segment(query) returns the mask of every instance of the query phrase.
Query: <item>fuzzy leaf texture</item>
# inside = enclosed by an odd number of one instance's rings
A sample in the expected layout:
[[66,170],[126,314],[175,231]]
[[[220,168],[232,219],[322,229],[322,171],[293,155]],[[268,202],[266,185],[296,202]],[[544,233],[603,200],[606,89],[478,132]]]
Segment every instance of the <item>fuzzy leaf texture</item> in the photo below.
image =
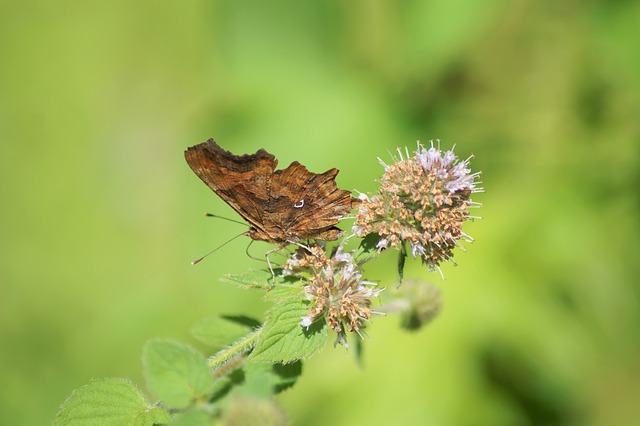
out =
[[273,283],[273,277],[270,271],[262,270],[251,270],[244,273],[236,275],[229,274],[225,275],[221,278],[221,281],[232,283],[242,288],[248,289],[257,288],[268,289],[273,288],[276,283],[282,281],[282,277],[278,277],[278,272],[276,272],[275,283]]
[[127,379],[116,379],[112,378],[96,380],[74,391],[63,404],[54,421],[54,425],[59,426],[149,426],[156,424],[168,423],[171,419],[170,414],[162,408],[156,407],[147,403],[144,397],[135,385]]
[[146,343],[143,352],[143,362],[145,378],[149,387],[166,406],[173,408],[182,408],[188,406],[192,401],[204,397],[210,392],[212,383],[210,371],[203,355],[191,347],[181,343],[167,340],[153,340]]
[[328,336],[328,329],[324,321],[318,321],[306,329],[300,325],[301,318],[309,312],[307,303],[298,287],[285,288],[281,287],[267,297],[271,300],[277,299],[275,305],[266,312],[266,321],[259,340],[248,359],[253,362],[289,363],[298,360],[307,358],[324,346]]

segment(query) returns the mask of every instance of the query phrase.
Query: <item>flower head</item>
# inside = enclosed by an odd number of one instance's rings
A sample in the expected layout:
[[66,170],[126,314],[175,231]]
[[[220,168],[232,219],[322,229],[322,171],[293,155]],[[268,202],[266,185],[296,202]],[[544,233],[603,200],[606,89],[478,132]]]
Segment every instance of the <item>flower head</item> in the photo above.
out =
[[428,149],[419,144],[413,156],[407,151],[397,150],[399,158],[394,158],[394,164],[388,165],[379,160],[385,169],[379,193],[371,197],[362,196],[353,230],[356,235],[363,236],[376,232],[380,237],[375,247],[381,250],[390,247],[403,249],[408,242],[413,258],[420,257],[430,270],[436,270],[442,261],[451,260],[453,247],[459,246],[459,240],[472,241],[471,237],[461,230],[464,220],[470,219],[469,208],[474,205],[469,195],[483,190],[477,186],[476,179],[480,173],[471,173],[468,159],[461,162],[452,150],[444,152],[432,145]]
[[374,283],[363,280],[358,266],[351,253],[345,253],[340,245],[329,257],[319,245],[315,245],[306,249],[302,248],[294,253],[290,259],[285,262],[284,269],[286,275],[297,275],[307,280],[303,290],[310,301],[310,307],[306,316],[302,318],[301,325],[306,327],[323,317],[330,328],[338,334],[337,343],[346,344],[346,332],[361,334],[367,323],[375,312],[371,310],[371,299],[376,298],[383,289],[376,288]]
[[422,328],[437,316],[442,306],[442,295],[439,288],[432,284],[416,280],[410,280],[397,291],[402,296],[408,301],[407,308],[401,312],[401,326],[408,330],[417,330]]

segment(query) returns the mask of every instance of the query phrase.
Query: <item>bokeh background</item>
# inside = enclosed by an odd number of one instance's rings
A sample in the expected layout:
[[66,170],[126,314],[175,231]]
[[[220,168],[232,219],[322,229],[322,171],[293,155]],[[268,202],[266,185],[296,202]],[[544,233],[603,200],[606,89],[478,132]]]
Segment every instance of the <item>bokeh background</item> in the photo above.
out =
[[[376,160],[397,147],[437,138],[464,158],[473,154],[472,167],[483,172],[482,219],[465,228],[477,241],[456,256],[459,266],[444,266],[445,281],[411,261],[405,276],[431,281],[441,288],[445,304],[439,318],[418,333],[400,331],[397,317],[376,318],[368,330],[362,367],[353,362],[353,353],[330,346],[307,362],[300,382],[277,398],[295,425],[632,425],[640,418],[639,202],[640,96],[639,1],[468,0],[392,1],[104,1],[0,1],[0,424],[47,425],[71,390],[100,377],[130,377],[143,387],[139,358],[145,340],[163,336],[193,343],[187,328],[207,315],[244,313],[260,318],[265,307],[258,296],[217,281],[221,275],[263,266],[244,255],[248,239],[237,239],[194,268],[188,262],[246,229],[241,226],[202,217],[204,211],[238,217],[187,168],[182,151],[212,136],[224,147],[239,154],[267,148],[284,166],[297,159],[317,173],[337,166],[340,187],[373,192],[382,170]],[[394,255],[379,258],[366,272],[388,285],[395,283]],[[254,255],[268,246],[253,245]]]

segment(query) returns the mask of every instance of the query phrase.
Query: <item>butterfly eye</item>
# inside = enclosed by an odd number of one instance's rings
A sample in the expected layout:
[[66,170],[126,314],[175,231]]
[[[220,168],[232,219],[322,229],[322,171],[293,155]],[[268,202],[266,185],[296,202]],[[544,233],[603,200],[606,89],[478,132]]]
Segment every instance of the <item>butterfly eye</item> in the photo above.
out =
[[297,202],[292,206],[295,208],[302,208],[304,205],[304,199],[301,200]]

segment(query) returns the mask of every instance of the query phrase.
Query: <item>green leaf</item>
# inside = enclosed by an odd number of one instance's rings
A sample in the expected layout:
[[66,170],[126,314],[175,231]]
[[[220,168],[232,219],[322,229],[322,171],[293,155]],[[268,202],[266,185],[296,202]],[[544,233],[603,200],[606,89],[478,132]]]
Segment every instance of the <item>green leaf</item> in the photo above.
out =
[[210,391],[212,382],[210,369],[208,367],[204,356],[191,347],[178,342],[163,340],[151,340],[145,346],[143,352],[143,363],[145,376],[149,387],[167,406],[174,408],[180,408],[188,406],[191,402],[207,395]]
[[245,373],[243,368],[239,368],[232,371],[228,374],[218,379],[214,383],[214,390],[209,401],[214,404],[219,401],[224,399],[237,388],[242,386],[245,382]]
[[376,246],[380,239],[381,238],[379,234],[375,232],[366,235],[361,241],[359,245],[353,254],[356,261],[359,266],[380,255],[380,250]]
[[364,358],[364,347],[363,340],[358,338],[355,339],[354,350],[354,356],[357,363],[360,367],[364,366],[363,356]]
[[379,234],[375,232],[373,232],[366,235],[361,241],[359,247],[359,251],[362,253],[368,253],[377,252],[378,250],[376,246],[380,239],[381,238]]
[[263,398],[268,398],[272,396],[273,392],[273,380],[274,378],[271,372],[272,364],[270,363],[250,363],[245,366],[243,370],[245,375],[243,384],[235,389],[234,394],[235,397],[239,396]]
[[288,364],[273,364],[272,369],[274,375],[276,379],[274,381],[274,389],[277,394],[293,386],[302,372],[302,361],[299,360]]
[[297,300],[303,300],[304,297],[302,288],[299,285],[285,284],[284,283],[270,289],[265,295],[264,298],[265,301],[278,302],[282,302],[286,300],[296,299]]
[[[225,275],[221,278],[221,281],[228,282],[238,285],[243,288],[247,289],[256,288],[269,289],[273,287],[275,283],[272,275],[270,271],[266,270],[251,270],[238,275],[233,275],[229,274]],[[276,273],[275,282],[282,282],[282,277],[278,277]]]
[[62,405],[53,424],[60,426],[151,426],[155,424],[165,424],[171,420],[170,414],[162,408],[149,405],[137,387],[127,379],[97,379],[74,391]]
[[278,393],[293,386],[302,372],[302,363],[300,360],[287,364],[264,362],[256,362],[247,364],[244,368],[245,376],[244,383],[235,389],[234,396],[239,396],[265,398],[271,397],[274,393]]
[[400,247],[401,247],[399,252],[397,266],[398,269],[399,283],[403,283],[402,282],[404,275],[404,269],[407,256],[406,243],[407,242],[403,241]]
[[260,325],[258,321],[253,321],[254,327],[246,325],[249,321],[241,321],[242,318],[236,317],[208,317],[193,325],[190,330],[191,335],[201,342],[216,348],[221,348],[230,344],[238,340],[252,331],[252,329]]
[[325,345],[328,333],[325,321],[316,321],[307,329],[300,325],[301,318],[306,315],[308,310],[306,302],[302,297],[301,290],[297,288],[298,297],[281,300],[265,313],[267,318],[263,330],[253,351],[248,358],[249,361],[255,362],[259,361],[287,363],[307,358]]

